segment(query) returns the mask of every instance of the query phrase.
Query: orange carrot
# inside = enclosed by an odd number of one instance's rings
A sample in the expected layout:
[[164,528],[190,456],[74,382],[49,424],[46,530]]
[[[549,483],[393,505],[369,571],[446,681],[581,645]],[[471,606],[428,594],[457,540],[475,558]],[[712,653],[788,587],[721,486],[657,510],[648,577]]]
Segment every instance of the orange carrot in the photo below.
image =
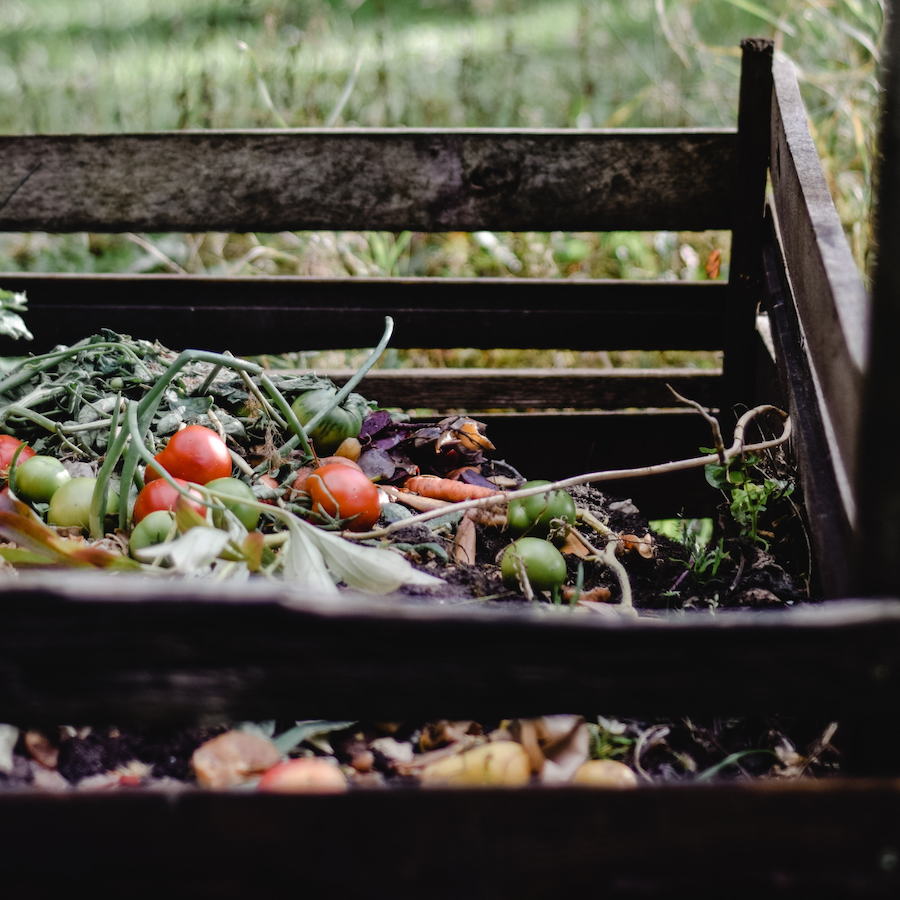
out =
[[405,481],[405,488],[422,496],[453,502],[457,502],[496,495],[499,491],[478,485],[473,485],[463,482],[435,476],[414,476]]

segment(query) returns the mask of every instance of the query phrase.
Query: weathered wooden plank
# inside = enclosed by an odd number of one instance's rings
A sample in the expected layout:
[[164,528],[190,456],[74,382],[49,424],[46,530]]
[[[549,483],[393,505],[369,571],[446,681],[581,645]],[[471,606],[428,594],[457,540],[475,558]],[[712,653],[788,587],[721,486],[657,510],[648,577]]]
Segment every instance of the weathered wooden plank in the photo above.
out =
[[770,216],[763,250],[765,304],[769,317],[782,389],[789,402],[793,423],[793,448],[796,458],[817,569],[811,575],[823,597],[840,597],[850,595],[852,588],[851,562],[852,532],[847,498],[849,487],[838,484],[834,459],[826,437],[824,423],[824,401],[810,370],[796,311],[792,303],[783,261]]
[[775,87],[772,114],[771,172],[777,221],[792,290],[815,374],[820,383],[834,437],[833,463],[844,470],[841,480],[852,482],[856,474],[862,383],[865,370],[869,322],[869,303],[832,202],[809,131],[792,63],[776,59],[773,69]]
[[700,230],[730,227],[734,132],[729,130],[457,130],[368,129],[364,130],[280,130],[175,132],[122,135],[1,136],[0,230],[77,231],[268,231],[321,229],[450,231],[455,230]]
[[728,409],[746,401],[754,387],[756,357],[755,320],[761,286],[760,253],[770,140],[769,131],[771,114],[773,41],[759,38],[750,38],[741,42],[742,56],[738,118],[738,145],[736,167],[728,304],[725,314],[727,321],[724,368],[724,391],[723,406]]
[[777,897],[896,897],[900,883],[895,855],[900,835],[900,788],[893,778],[708,786],[661,786],[630,791],[563,788],[451,790],[361,790],[340,796],[277,796],[238,792],[85,792],[51,795],[34,792],[0,796],[0,836],[4,849],[4,882],[11,892],[39,899],[59,897],[76,880],[88,882],[103,894],[127,887],[128,896],[225,897],[279,893],[299,879],[309,894],[349,897],[361,892],[410,898],[427,886],[428,896],[441,900],[458,897],[461,884],[473,900],[513,897],[531,900],[586,894],[608,897],[672,897],[700,893],[738,898]]
[[[373,370],[361,381],[358,391],[382,405],[406,409],[428,407],[439,410],[462,409],[471,411],[497,409],[581,409],[666,408],[676,406],[677,402],[668,388],[669,384],[684,396],[708,406],[715,406],[719,400],[721,371],[683,368],[661,369],[488,369],[416,368],[412,369]],[[342,385],[354,374],[349,370],[316,370]]]
[[609,620],[604,616],[552,615],[520,606],[514,611],[347,597],[337,603],[269,583],[211,584],[130,578],[126,591],[122,580],[106,576],[46,574],[15,579],[5,586],[0,614],[0,714],[5,721],[160,723],[201,719],[216,720],[318,718],[411,721],[445,717],[487,720],[569,710],[592,715],[611,705],[619,715],[685,715],[799,713],[839,719],[842,714],[882,715],[900,689],[900,604],[886,601],[858,604],[842,601],[820,609],[685,615],[665,619]]
[[857,497],[859,510],[856,553],[857,589],[871,596],[900,589],[900,555],[895,551],[900,544],[900,473],[894,465],[895,424],[900,416],[900,394],[897,383],[897,354],[900,343],[900,188],[900,23],[900,5],[893,3],[888,13],[884,40],[885,56],[882,80],[884,87],[880,124],[876,213],[874,217],[876,261],[873,283],[873,303],[869,366],[864,383],[863,408],[859,436],[859,462],[856,472]]
[[240,355],[373,346],[381,336],[386,314],[395,319],[392,347],[469,348],[660,349],[716,350],[724,341],[721,311],[727,286],[718,282],[583,281],[559,279],[360,278],[256,277],[225,278],[167,275],[46,275],[0,274],[3,289],[27,292],[34,342],[27,344],[0,337],[0,352],[10,355],[47,350],[60,343],[70,344],[104,327],[178,348],[228,349]]

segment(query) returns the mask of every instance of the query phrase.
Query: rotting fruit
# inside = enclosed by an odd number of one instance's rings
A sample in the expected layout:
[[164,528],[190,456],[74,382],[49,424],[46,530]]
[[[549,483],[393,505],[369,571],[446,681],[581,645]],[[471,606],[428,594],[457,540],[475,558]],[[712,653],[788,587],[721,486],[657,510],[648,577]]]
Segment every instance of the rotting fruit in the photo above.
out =
[[[174,434],[164,449],[155,457],[155,461],[176,479],[181,479],[203,485],[215,479],[229,477],[232,471],[231,456],[225,443],[215,431],[202,425],[190,425]],[[161,477],[158,470],[148,465],[144,482],[151,482]]]
[[334,519],[348,520],[345,526],[348,530],[361,532],[370,530],[380,517],[381,509],[378,489],[362,471],[344,464],[334,463],[315,469],[306,481],[305,489],[309,495],[313,511]]
[[501,574],[504,586],[513,590],[519,588],[519,567],[516,560],[520,560],[528,580],[534,590],[543,591],[558,589],[564,582],[567,573],[565,560],[559,550],[546,540],[534,537],[522,537],[506,548],[501,563]]
[[[334,407],[308,435],[318,455],[332,455],[347,438],[358,438],[367,407],[363,404],[351,402],[352,395],[344,404]],[[307,391],[295,399],[291,407],[301,424],[305,426],[309,422],[332,401],[338,391],[333,388],[322,387]]]
[[[574,525],[576,518],[576,508],[573,498],[564,490],[557,490],[520,499],[510,499],[508,511],[508,523],[510,532],[514,536],[528,535],[534,537],[547,538],[551,533],[553,519],[564,519],[569,525]],[[554,533],[551,538],[558,547],[565,542],[565,529],[560,529],[558,533]],[[547,485],[552,482],[538,480],[526,482],[520,489],[521,490]]]

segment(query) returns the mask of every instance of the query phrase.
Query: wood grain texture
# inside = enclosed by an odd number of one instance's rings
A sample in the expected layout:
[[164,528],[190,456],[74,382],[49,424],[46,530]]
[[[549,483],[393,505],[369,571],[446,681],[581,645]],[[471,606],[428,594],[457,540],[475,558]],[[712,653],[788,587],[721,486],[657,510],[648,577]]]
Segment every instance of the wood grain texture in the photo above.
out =
[[[671,384],[680,394],[708,406],[716,406],[720,391],[721,371],[689,369],[483,369],[418,368],[414,369],[372,370],[360,384],[358,391],[382,405],[406,409],[428,407],[444,410],[455,409],[478,410],[501,409],[614,409],[657,407],[666,408],[680,406],[666,385]],[[329,376],[338,384],[343,384],[353,375],[351,371],[317,370],[317,374]]]
[[810,134],[793,67],[789,61],[776,61],[773,68],[775,85],[772,128],[771,173],[779,234],[787,264],[788,274],[812,364],[822,390],[835,439],[834,465],[842,466],[850,482],[855,478],[863,376],[866,366],[869,319],[869,302],[829,193]]
[[770,40],[751,38],[741,42],[742,55],[738,117],[738,143],[736,169],[728,302],[725,314],[727,321],[724,366],[724,407],[728,409],[749,403],[756,379],[755,366],[756,360],[755,319],[761,290],[761,239],[770,143],[769,130],[771,115],[772,81],[771,71],[773,44]]
[[416,897],[426,884],[429,899],[455,900],[462,884],[471,900],[537,900],[573,896],[666,898],[697,895],[755,898],[839,897],[892,898],[900,891],[900,876],[894,863],[900,836],[900,784],[891,778],[849,781],[735,784],[714,787],[670,785],[627,791],[567,787],[459,790],[360,790],[340,796],[281,796],[236,792],[143,793],[125,790],[53,796],[37,792],[0,795],[0,836],[4,849],[4,882],[12,894],[36,899],[57,898],[76,880],[91,883],[101,894],[116,894],[126,884],[128,897],[225,897],[277,895],[299,881],[310,896],[353,897],[363,889],[370,896]]
[[826,436],[824,422],[824,400],[812,376],[786,274],[772,219],[768,216],[766,237],[763,247],[765,308],[768,312],[782,389],[789,402],[793,425],[792,449],[795,455],[802,492],[802,499],[810,530],[810,539],[815,557],[815,566],[811,575],[820,595],[833,598],[850,595],[853,585],[851,566],[852,535],[850,498],[838,483],[835,464]]
[[0,619],[0,706],[7,721],[158,723],[204,719],[208,721],[311,718],[422,721],[441,717],[487,720],[573,710],[593,715],[609,707],[622,716],[791,714],[820,715],[839,720],[842,714],[881,715],[900,690],[900,604],[888,601],[855,604],[848,601],[810,610],[742,611],[617,621],[598,615],[547,615],[547,611],[461,608],[412,600],[402,603],[346,596],[340,602],[317,600],[313,593],[267,583],[217,584],[130,579],[126,593],[120,580],[104,576],[43,574],[14,580],[4,591]]
[[719,282],[582,281],[559,279],[362,278],[254,277],[225,278],[167,275],[49,275],[9,273],[0,275],[3,288],[27,293],[30,312],[25,317],[36,339],[27,344],[0,337],[0,352],[11,355],[48,350],[60,343],[70,344],[104,328],[160,342],[172,348],[228,349],[239,355],[375,346],[381,335],[386,314],[394,318],[395,326],[391,346],[401,348],[557,348],[578,350],[657,349],[716,350],[724,343],[721,309],[727,286]]
[[330,229],[440,232],[450,230],[700,230],[730,227],[734,131],[673,130],[541,131],[368,129],[364,130],[279,130],[178,132],[116,135],[1,136],[0,231],[264,231]]

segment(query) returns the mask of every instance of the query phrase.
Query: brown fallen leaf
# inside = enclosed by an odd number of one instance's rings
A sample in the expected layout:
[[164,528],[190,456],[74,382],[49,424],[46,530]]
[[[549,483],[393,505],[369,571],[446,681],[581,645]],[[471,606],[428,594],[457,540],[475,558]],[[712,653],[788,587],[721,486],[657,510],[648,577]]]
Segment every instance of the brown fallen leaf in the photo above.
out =
[[721,258],[721,254],[718,249],[714,249],[709,256],[705,267],[707,276],[710,280],[714,280],[718,279],[720,272]]
[[[579,603],[602,603],[610,601],[612,596],[611,591],[607,586],[599,585],[587,591],[582,590],[579,596]],[[564,603],[571,602],[575,595],[575,587],[571,585],[565,585],[562,589],[562,600]]]
[[419,738],[419,749],[424,752],[439,748],[462,741],[469,741],[472,736],[479,736],[482,732],[481,726],[473,720],[438,720],[440,721],[425,724]]
[[559,549],[563,553],[585,558],[591,555],[590,549],[577,537],[573,531],[569,531],[567,535],[564,543]]
[[642,537],[631,534],[625,534],[621,535],[619,543],[620,549],[625,554],[635,551],[642,557],[646,559],[652,559],[654,555],[654,540],[652,534],[648,533]]
[[281,754],[272,742],[262,737],[240,731],[229,731],[206,742],[193,752],[192,762],[198,783],[204,787],[221,789],[238,785],[258,777],[281,761]]
[[551,715],[532,719],[521,719],[510,722],[507,729],[513,738],[520,741],[528,754],[532,769],[544,783],[562,783],[570,780],[578,766],[587,760],[589,751],[589,733],[583,717],[575,715]]

